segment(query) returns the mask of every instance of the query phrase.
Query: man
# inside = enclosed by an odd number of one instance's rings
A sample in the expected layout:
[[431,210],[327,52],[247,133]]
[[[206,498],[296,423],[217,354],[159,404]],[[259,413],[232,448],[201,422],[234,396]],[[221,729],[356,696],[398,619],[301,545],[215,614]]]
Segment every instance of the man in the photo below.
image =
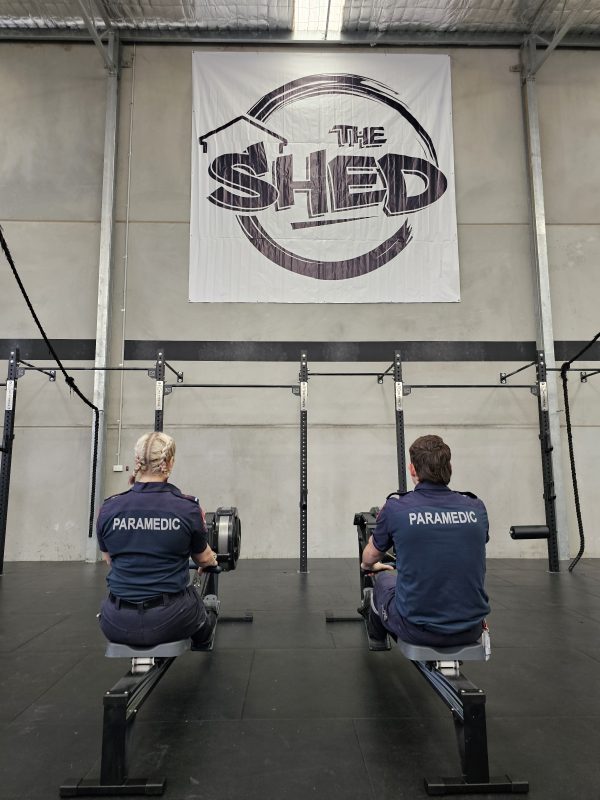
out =
[[[361,568],[374,574],[374,587],[360,611],[366,618],[369,636],[372,640],[384,642],[388,633],[409,643],[441,647],[473,643],[481,636],[483,622],[490,609],[484,587],[485,571],[485,546],[488,540],[488,517],[484,503],[471,493],[453,491],[448,488],[452,472],[450,447],[437,435],[427,435],[419,438],[409,447],[410,459],[409,472],[415,488],[412,492],[390,495],[378,515],[376,529],[363,550]],[[397,575],[393,574],[391,566],[381,563],[381,558],[394,545]]]

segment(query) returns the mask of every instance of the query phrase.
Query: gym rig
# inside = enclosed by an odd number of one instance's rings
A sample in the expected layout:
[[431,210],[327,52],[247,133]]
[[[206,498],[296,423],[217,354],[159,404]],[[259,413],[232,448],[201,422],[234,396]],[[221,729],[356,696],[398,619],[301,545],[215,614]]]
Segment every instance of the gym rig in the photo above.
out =
[[[404,423],[403,401],[413,390],[430,389],[527,389],[537,397],[538,405],[544,503],[545,507],[546,525],[540,527],[541,537],[547,539],[549,572],[558,572],[559,568],[556,523],[554,478],[552,473],[550,427],[545,361],[543,351],[537,352],[535,361],[510,373],[500,373],[500,382],[496,384],[445,384],[409,385],[403,382],[401,352],[396,350],[391,364],[386,370],[377,372],[310,372],[307,350],[300,351],[298,382],[286,384],[185,383],[183,373],[166,361],[165,352],[162,348],[158,351],[154,367],[133,366],[105,367],[71,366],[70,372],[100,370],[120,372],[138,371],[145,372],[155,382],[154,430],[163,431],[165,411],[165,398],[175,391],[188,388],[199,389],[224,388],[257,389],[284,389],[299,398],[299,473],[299,574],[308,573],[308,384],[310,379],[323,376],[332,377],[375,377],[380,385],[391,378],[393,384],[396,432],[398,487],[400,491],[406,491]],[[10,353],[6,383],[6,402],[3,439],[1,447],[0,486],[0,576],[3,564],[17,389],[17,380],[30,370],[44,373],[53,382],[56,378],[56,371],[44,369],[20,360],[18,349]],[[509,378],[535,364],[537,382],[529,384],[510,384]],[[93,538],[93,515],[90,513],[89,538]],[[93,509],[95,482],[93,480],[90,507]],[[175,378],[174,384],[166,381],[170,372]],[[92,475],[98,466],[92,458]]]
[[[490,657],[489,632],[486,641],[485,634],[478,642],[471,645],[443,648],[415,645],[397,639],[397,645],[402,653],[417,669],[449,709],[453,718],[461,765],[461,775],[457,777],[445,777],[425,778],[424,783],[428,795],[527,793],[529,789],[529,782],[511,779],[508,775],[489,776],[487,732],[485,708],[486,698],[485,692],[469,681],[461,672],[462,661],[488,661]],[[361,555],[375,527],[378,508],[373,508],[368,512],[358,512],[354,519],[358,534],[361,605],[368,598],[373,587],[373,575],[360,569]],[[392,646],[388,635],[384,644],[372,641],[366,631],[370,650],[390,650]],[[395,563],[394,553],[390,552],[383,559],[383,563]]]
[[[101,761],[99,779],[83,779],[76,782],[65,782],[60,788],[60,797],[142,795],[162,795],[165,789],[166,779],[129,778],[128,761],[128,747],[134,723],[143,704],[177,658],[191,648],[191,639],[162,644],[151,648],[140,648],[108,642],[105,654],[108,658],[131,658],[130,668],[126,675],[104,694]],[[202,599],[211,595],[218,597],[219,573],[235,570],[240,553],[241,543],[241,524],[236,508],[218,508],[216,512],[206,513],[208,543],[217,555],[218,566],[204,570],[199,574],[194,563],[190,561],[190,570],[194,570],[194,585]],[[240,616],[217,616],[217,622],[253,622],[252,612],[246,612]],[[216,626],[211,641],[203,650],[213,650]]]

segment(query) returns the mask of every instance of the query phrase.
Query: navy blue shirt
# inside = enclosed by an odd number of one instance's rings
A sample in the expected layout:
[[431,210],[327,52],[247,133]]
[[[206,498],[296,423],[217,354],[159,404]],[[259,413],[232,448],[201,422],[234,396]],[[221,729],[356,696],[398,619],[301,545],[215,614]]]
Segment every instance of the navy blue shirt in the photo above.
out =
[[110,554],[111,568],[107,577],[107,583],[112,594],[126,600],[139,601],[164,593],[177,593],[185,588],[189,580],[189,556],[203,551],[207,545],[207,532],[202,511],[196,498],[184,495],[174,485],[164,482],[134,483],[130,491],[108,498],[99,512],[97,523],[97,536],[100,550]]
[[485,573],[485,545],[489,539],[487,511],[483,502],[473,495],[452,491],[445,485],[422,481],[417,484],[414,491],[398,497],[390,497],[379,513],[372,543],[380,552],[385,552],[394,544],[397,568],[396,603],[399,613],[410,622],[436,633],[451,633],[464,631],[474,626],[490,612],[488,597],[484,589]]

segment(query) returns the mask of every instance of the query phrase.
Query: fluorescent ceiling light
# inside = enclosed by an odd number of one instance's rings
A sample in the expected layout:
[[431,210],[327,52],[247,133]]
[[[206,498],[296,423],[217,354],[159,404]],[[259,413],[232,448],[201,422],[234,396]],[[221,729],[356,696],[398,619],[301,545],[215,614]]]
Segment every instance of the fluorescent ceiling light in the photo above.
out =
[[294,7],[294,31],[298,38],[313,39],[338,39],[342,25],[344,5],[344,0],[295,0]]

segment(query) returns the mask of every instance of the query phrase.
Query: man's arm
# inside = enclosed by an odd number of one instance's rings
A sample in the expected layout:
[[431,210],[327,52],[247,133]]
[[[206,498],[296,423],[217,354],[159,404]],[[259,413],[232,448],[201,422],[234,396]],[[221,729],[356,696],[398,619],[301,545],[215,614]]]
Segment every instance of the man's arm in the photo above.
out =
[[206,567],[218,566],[217,556],[207,543],[205,548],[201,552],[192,554],[191,558],[195,564],[199,567],[199,571]]
[[379,512],[377,518],[377,523],[375,529],[363,551],[361,563],[361,569],[366,571],[375,572],[383,570],[394,570],[391,565],[381,563],[381,559],[392,544],[392,539],[387,529],[387,502]]
[[373,542],[373,536],[371,536],[362,553],[361,568],[366,571],[394,570],[391,565],[381,563],[381,558],[385,555],[385,551],[381,551],[377,549]]
[[111,566],[111,558],[109,553],[105,551],[101,551],[102,560],[108,565],[106,566]]

